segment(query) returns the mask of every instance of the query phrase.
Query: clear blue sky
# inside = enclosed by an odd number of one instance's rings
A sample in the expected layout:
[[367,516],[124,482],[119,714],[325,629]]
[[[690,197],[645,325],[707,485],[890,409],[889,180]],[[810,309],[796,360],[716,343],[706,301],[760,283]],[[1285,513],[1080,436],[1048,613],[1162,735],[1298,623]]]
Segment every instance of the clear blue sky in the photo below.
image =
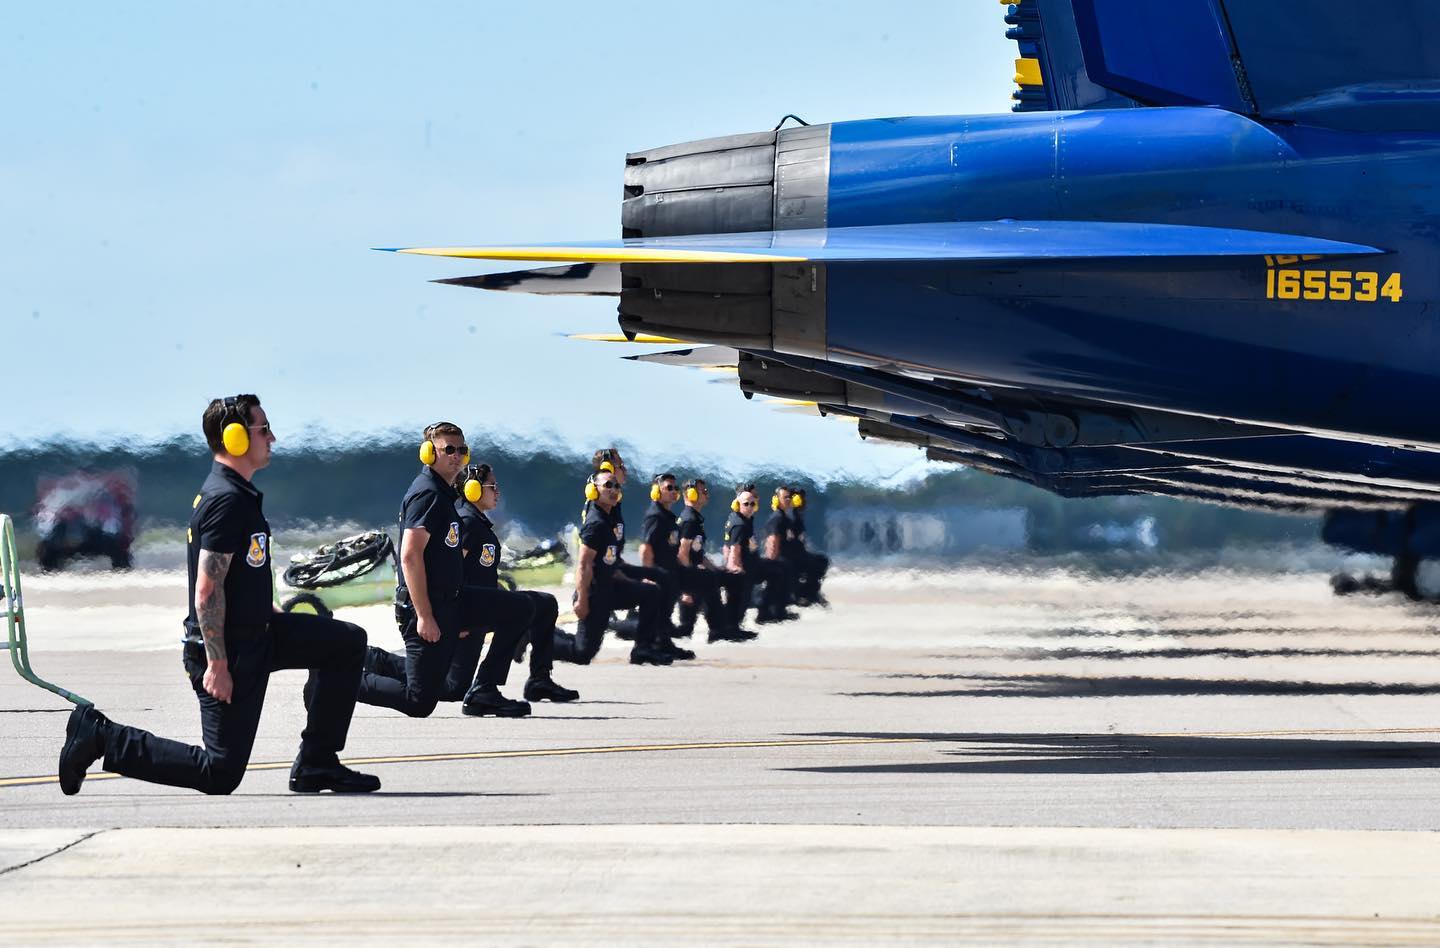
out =
[[561,240],[617,236],[624,152],[708,136],[769,128],[787,111],[816,122],[894,115],[997,112],[1008,108],[1015,45],[1004,39],[1003,6],[989,0],[914,0],[894,8],[877,2],[730,2],[723,4],[262,3],[24,4],[9,8],[0,31],[0,91],[7,142],[0,159],[0,348],[6,393],[0,448],[48,437],[162,436],[192,429],[209,396],[251,390],[261,394],[287,449],[304,429],[346,434],[415,427],[442,415],[505,438],[545,437],[581,447],[619,437],[657,455],[688,451],[829,473],[889,472],[915,461],[915,452],[860,444],[852,426],[765,410],[705,374],[618,361],[622,347],[562,340],[560,332],[614,329],[614,301],[527,298],[428,284],[429,279],[484,271],[483,265],[376,254],[369,247]]

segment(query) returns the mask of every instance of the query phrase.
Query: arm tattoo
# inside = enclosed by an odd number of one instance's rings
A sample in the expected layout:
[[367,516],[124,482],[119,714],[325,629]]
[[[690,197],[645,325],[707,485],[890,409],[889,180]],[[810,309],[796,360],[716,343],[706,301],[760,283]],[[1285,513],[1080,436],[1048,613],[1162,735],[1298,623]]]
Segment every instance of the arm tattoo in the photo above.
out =
[[222,554],[202,549],[199,554],[198,571],[211,580],[209,595],[201,598],[197,587],[197,617],[205,645],[207,660],[226,660],[224,632],[226,605],[224,584],[233,554]]

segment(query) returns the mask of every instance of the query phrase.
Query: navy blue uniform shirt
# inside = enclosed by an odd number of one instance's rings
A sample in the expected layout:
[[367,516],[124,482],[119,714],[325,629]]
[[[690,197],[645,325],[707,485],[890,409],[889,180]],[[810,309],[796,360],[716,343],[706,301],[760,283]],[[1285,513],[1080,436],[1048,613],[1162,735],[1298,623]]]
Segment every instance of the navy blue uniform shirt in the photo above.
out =
[[[439,478],[430,467],[425,467],[417,476],[408,489],[402,501],[399,517],[399,524],[402,541],[405,529],[422,528],[430,533],[424,552],[428,594],[432,603],[455,599],[464,580],[459,517],[455,509],[456,492]],[[397,599],[408,602],[408,589],[402,567],[397,573]]]
[[498,573],[500,553],[500,542],[487,515],[462,497],[454,504],[461,523],[461,546],[464,553],[464,581],[466,585],[494,588],[498,586]]
[[585,518],[580,530],[580,544],[596,551],[592,588],[603,588],[609,581],[619,560],[619,553],[624,524],[617,524],[596,504],[589,504]]
[[262,512],[262,493],[243,477],[228,466],[215,462],[193,504],[187,532],[187,551],[189,610],[185,621],[185,643],[204,644],[195,609],[195,593],[200,549],[233,556],[224,581],[226,630],[235,627],[262,627],[268,624],[273,608],[273,579],[270,556],[270,528]]
[[725,523],[724,542],[725,547],[737,546],[741,549],[741,566],[747,568],[759,557],[758,544],[754,531],[753,517],[748,518],[737,512],[732,512]]
[[681,514],[679,532],[681,544],[689,547],[691,566],[698,566],[705,555],[706,533],[703,515],[698,508],[687,506]]
[[642,522],[641,542],[649,545],[654,557],[654,565],[659,568],[670,570],[678,568],[679,524],[679,519],[658,501],[652,501]]

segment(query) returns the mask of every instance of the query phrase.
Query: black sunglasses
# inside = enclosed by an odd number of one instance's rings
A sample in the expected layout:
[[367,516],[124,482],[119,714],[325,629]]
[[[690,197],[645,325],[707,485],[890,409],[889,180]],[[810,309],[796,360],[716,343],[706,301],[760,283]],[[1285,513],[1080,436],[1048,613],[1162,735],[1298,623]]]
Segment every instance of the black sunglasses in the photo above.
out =
[[272,434],[272,429],[269,423],[256,426],[247,426],[248,430],[259,431],[262,436],[268,436]]
[[745,501],[740,503],[740,506],[745,507],[751,507],[757,505],[757,501]]
[[597,484],[598,487],[604,489],[618,489],[619,485],[615,480],[610,480]]
[[463,455],[469,452],[468,446],[463,444],[456,446],[452,444],[441,447],[436,447],[437,452],[442,453],[448,456],[458,453]]

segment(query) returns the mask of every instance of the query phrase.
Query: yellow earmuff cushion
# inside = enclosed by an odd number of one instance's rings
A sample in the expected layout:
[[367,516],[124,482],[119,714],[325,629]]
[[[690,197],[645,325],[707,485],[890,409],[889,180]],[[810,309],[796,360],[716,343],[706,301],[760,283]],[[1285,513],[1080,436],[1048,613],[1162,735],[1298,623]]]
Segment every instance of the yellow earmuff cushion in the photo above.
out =
[[478,480],[472,479],[466,482],[463,489],[464,497],[471,503],[478,503],[482,497],[483,491],[483,487]]
[[586,500],[593,501],[597,500],[599,495],[598,489],[593,482],[587,482],[584,489],[584,495]]
[[803,495],[792,495],[792,508],[798,509],[804,506],[804,499]]
[[772,511],[778,511],[780,503],[778,495],[772,495],[771,502],[771,507]]
[[611,462],[606,461],[601,463],[599,470],[603,472],[614,473],[615,469]]
[[693,503],[698,501],[699,493],[697,489],[692,487],[686,489],[685,496],[687,500]]
[[437,458],[437,455],[433,441],[427,439],[420,445],[419,452],[419,459],[427,466],[434,464]]
[[661,496],[661,487],[657,484],[652,484],[650,491],[650,499],[653,501],[659,501]]
[[738,513],[740,510],[740,503],[738,498],[731,501],[731,510]]
[[232,422],[225,426],[222,432],[222,442],[227,452],[232,456],[239,457],[246,454],[250,445],[250,440],[247,427],[242,422]]
[[463,457],[462,461],[462,465],[467,466],[469,465],[471,458],[471,454],[468,449],[467,450]]

